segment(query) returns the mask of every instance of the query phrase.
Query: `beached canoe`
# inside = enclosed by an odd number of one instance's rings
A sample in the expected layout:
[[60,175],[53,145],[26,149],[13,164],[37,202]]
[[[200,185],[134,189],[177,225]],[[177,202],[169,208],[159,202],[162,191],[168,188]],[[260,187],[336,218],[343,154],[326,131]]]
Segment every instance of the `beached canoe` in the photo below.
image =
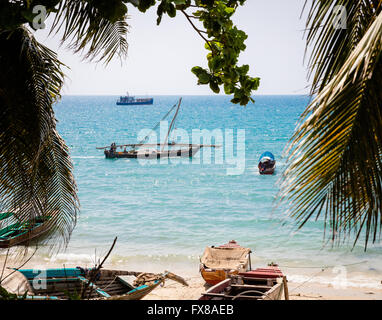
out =
[[110,270],[102,269],[98,271],[94,275],[94,269],[86,269],[78,267],[74,268],[42,269],[40,270],[30,269],[21,269],[16,272],[17,278],[20,279],[20,273],[25,280],[23,285],[25,288],[25,282],[28,283],[27,299],[34,300],[39,300],[43,299],[50,300],[57,300],[78,299],[86,288],[84,299],[125,300],[139,300],[143,298],[160,285],[164,283],[165,279],[170,279],[181,283],[187,285],[183,278],[166,271],[161,274],[153,274],[129,271]]
[[204,280],[210,285],[214,285],[225,279],[230,275],[232,275],[247,271],[250,266],[250,256],[251,250],[240,246],[233,240],[226,244],[216,247],[207,247],[205,250],[203,255],[200,260],[200,272]]
[[264,152],[260,157],[258,166],[259,170],[259,173],[265,175],[269,175],[274,173],[276,167],[276,163],[274,155],[270,152],[266,151],[268,152]]
[[0,229],[0,248],[7,248],[12,247],[17,245],[21,245],[28,244],[30,241],[35,240],[41,236],[48,231],[48,222],[51,216],[41,217],[25,222],[21,222],[17,221],[13,212],[4,212],[0,214],[0,221],[1,225],[6,225]]
[[283,295],[284,287],[283,274],[277,266],[271,266],[267,268],[263,268],[237,274],[239,275],[233,275],[212,287],[204,293],[202,295],[198,300],[281,300]]

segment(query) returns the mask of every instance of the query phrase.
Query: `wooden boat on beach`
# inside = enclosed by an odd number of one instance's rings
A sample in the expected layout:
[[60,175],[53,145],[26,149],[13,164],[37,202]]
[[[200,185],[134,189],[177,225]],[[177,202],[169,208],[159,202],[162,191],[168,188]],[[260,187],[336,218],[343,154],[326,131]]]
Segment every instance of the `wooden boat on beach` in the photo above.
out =
[[41,236],[48,231],[48,220],[52,217],[48,216],[38,217],[25,222],[19,222],[14,212],[4,212],[0,214],[0,225],[3,226],[0,230],[0,248],[9,248],[18,245],[23,245],[28,243],[33,240],[35,240]]
[[93,269],[85,269],[79,267],[75,268],[43,269],[42,270],[28,269],[22,269],[15,271],[19,280],[21,276],[28,285],[27,300],[56,300],[79,299],[84,289],[83,299],[126,300],[140,300],[151,292],[160,285],[163,284],[166,279],[170,279],[181,283],[184,285],[188,285],[184,279],[174,274],[167,271],[161,274],[156,274],[128,271],[102,269],[97,271]]
[[231,275],[226,279],[212,287],[204,293],[202,295],[198,300],[281,300],[283,295],[284,290],[288,290],[285,287],[286,281],[280,269],[276,266],[270,266],[268,267],[246,272],[235,275]]
[[[176,103],[159,122],[154,127],[149,134],[141,142],[134,144],[128,144],[118,145],[114,142],[109,146],[96,148],[100,150],[104,150],[105,157],[108,159],[124,158],[141,159],[179,158],[191,158],[198,153],[201,148],[217,148],[222,147],[217,145],[185,144],[180,144],[168,141],[171,132],[174,127],[176,119],[178,115],[182,100],[181,98],[176,106]],[[174,110],[176,110],[163,143],[151,144],[145,143],[149,136],[159,127],[160,123],[166,119]],[[117,149],[123,149],[120,151]]]
[[233,240],[228,243],[217,247],[214,246],[206,248],[203,255],[200,260],[200,272],[204,280],[211,285],[215,285],[225,279],[230,275],[234,275],[246,271],[251,268],[250,256],[251,250],[240,246],[236,241]]
[[270,152],[266,151],[268,152],[264,152],[260,157],[258,166],[259,170],[259,173],[263,175],[270,175],[274,173],[276,167],[276,163],[274,155]]

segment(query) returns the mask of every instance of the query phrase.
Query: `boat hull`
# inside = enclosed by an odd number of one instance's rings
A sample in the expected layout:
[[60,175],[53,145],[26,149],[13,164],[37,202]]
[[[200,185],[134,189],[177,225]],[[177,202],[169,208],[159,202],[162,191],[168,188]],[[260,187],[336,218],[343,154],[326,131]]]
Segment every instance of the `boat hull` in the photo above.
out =
[[[45,285],[33,289],[33,295],[28,295],[28,300],[65,300],[80,294],[85,285],[89,280],[88,270],[80,268],[68,268],[64,269],[48,269],[42,270],[28,269],[18,270],[29,282],[33,288],[33,283],[37,280]],[[135,272],[112,270],[104,270],[99,270],[95,281],[89,285],[85,298],[97,300],[140,300],[164,282],[164,277],[148,285],[142,285],[135,287],[122,279],[121,276],[132,276],[137,277],[142,272]],[[45,276],[40,278],[40,274]]]
[[274,155],[270,152],[266,151],[268,152],[264,152],[260,157],[258,165],[259,173],[263,175],[272,175],[274,172],[276,167],[276,163]]
[[228,278],[231,275],[236,275],[240,272],[237,270],[231,271],[207,269],[208,268],[200,267],[200,272],[202,276],[206,283],[213,286]]
[[32,241],[44,235],[48,230],[48,223],[46,222],[37,222],[30,230],[26,230],[16,235],[8,237],[0,237],[0,248],[8,248],[19,245],[24,245],[28,244]]
[[198,300],[281,300],[284,290],[284,283],[282,280],[283,274],[278,268],[270,267],[271,268],[258,269],[232,276],[218,283],[205,292]]
[[272,166],[274,167],[263,169],[263,170],[259,168],[259,173],[262,175],[270,175],[274,174],[276,167],[276,165]]
[[[239,272],[244,272],[248,270],[250,263],[250,249],[242,247],[233,240],[228,243],[217,247],[207,247],[201,259],[200,270],[201,275],[207,284],[211,285],[215,285],[231,276],[239,274]],[[239,256],[235,256],[234,252],[240,252]],[[231,261],[235,261],[234,265]]]
[[144,101],[122,102],[116,102],[116,105],[153,105],[154,99],[148,99]]
[[200,147],[194,147],[189,149],[177,150],[170,150],[155,152],[135,151],[131,152],[125,151],[127,152],[112,152],[109,150],[104,150],[105,157],[108,159],[124,158],[137,159],[146,159],[151,160],[149,159],[172,158],[189,158],[194,156],[200,149]]

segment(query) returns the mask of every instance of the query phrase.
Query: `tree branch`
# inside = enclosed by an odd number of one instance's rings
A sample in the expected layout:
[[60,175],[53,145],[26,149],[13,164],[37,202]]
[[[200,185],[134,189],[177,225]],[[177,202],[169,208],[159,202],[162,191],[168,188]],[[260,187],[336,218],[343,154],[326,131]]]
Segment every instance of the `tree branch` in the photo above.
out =
[[181,11],[185,16],[186,18],[189,22],[193,28],[200,36],[208,45],[210,48],[213,54],[214,54],[214,50],[211,45],[210,41],[203,35],[201,30],[198,29],[192,21],[191,18],[191,16],[187,14],[184,10],[181,10]]

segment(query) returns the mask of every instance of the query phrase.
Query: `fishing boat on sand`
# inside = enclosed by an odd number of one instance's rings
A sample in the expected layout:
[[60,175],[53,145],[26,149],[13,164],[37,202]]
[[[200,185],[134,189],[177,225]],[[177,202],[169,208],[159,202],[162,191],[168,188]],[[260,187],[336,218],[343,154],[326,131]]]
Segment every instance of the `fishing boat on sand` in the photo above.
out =
[[270,175],[274,173],[276,167],[276,163],[274,155],[270,152],[266,151],[268,152],[264,152],[260,157],[258,166],[259,170],[259,173],[263,175]]
[[261,268],[246,272],[240,273],[237,275],[232,275],[209,289],[198,299],[200,300],[281,300],[284,292],[285,292],[285,299],[289,299],[286,279],[277,265],[272,265],[265,268]]
[[214,246],[206,248],[203,255],[200,260],[200,272],[204,280],[211,285],[215,285],[225,279],[230,275],[234,275],[251,269],[250,255],[251,251],[249,248],[245,248],[239,245],[236,241],[233,240],[228,243],[217,247]]
[[17,216],[14,212],[4,212],[0,214],[0,226],[2,227],[0,230],[0,248],[9,248],[17,245],[21,245],[28,244],[30,241],[35,240],[41,236],[48,231],[48,222],[51,217],[47,216],[36,217],[35,219],[31,219],[25,222],[20,222]]
[[[4,283],[6,289],[20,295],[26,294],[26,299],[31,300],[56,300],[79,299],[79,298],[97,300],[139,300],[143,298],[168,279],[176,281],[183,285],[188,286],[187,282],[182,278],[170,272],[166,271],[160,274],[145,273],[129,271],[109,270],[104,269],[98,270],[78,267],[74,268],[42,269],[43,270],[25,269],[14,270],[13,278],[7,279],[7,283]],[[24,292],[17,292],[17,288],[24,288]],[[44,283],[44,285],[34,286],[35,283]]]
[[[158,122],[147,136],[140,142],[136,144],[128,144],[118,145],[114,142],[109,146],[96,148],[100,150],[104,150],[105,157],[108,159],[122,158],[145,159],[174,158],[191,158],[202,148],[210,147],[211,148],[217,148],[222,147],[217,145],[184,144],[180,144],[168,141],[171,132],[174,127],[176,119],[178,115],[182,100],[181,98],[178,103],[173,106],[162,119]],[[160,123],[166,119],[176,108],[176,110],[167,132],[165,139],[162,143],[152,144],[145,143],[151,134],[159,127]],[[124,150],[118,151],[119,148]]]

